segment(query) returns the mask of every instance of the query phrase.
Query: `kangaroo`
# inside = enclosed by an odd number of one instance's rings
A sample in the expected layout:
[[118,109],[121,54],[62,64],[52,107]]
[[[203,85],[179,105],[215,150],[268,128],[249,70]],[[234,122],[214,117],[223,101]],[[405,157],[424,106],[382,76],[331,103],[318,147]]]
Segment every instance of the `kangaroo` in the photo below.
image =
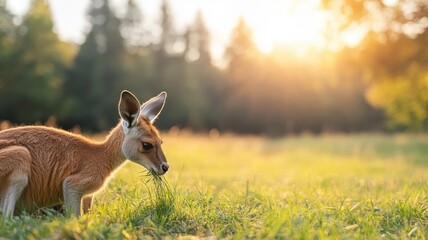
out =
[[94,142],[82,136],[54,128],[39,126],[26,126],[0,131],[0,209],[6,218],[23,211],[32,212],[41,207],[49,207],[64,203],[67,211],[79,217],[83,209],[83,213],[88,212],[92,205],[93,195],[105,186],[112,173],[128,159],[144,167],[155,174],[162,175],[168,171],[169,167],[161,146],[162,142],[158,131],[153,124],[155,120],[163,109],[167,95],[163,92],[141,105],[136,97],[130,92],[125,90],[121,94],[118,106],[120,121],[118,125],[111,130],[109,134],[103,142]]

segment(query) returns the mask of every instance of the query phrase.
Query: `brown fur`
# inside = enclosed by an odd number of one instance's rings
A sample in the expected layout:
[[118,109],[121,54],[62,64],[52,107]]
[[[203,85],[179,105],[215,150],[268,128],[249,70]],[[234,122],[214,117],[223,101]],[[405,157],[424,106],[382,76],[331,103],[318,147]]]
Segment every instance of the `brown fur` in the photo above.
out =
[[[81,197],[89,196],[83,199],[83,206],[85,213],[90,206],[92,201],[91,195],[103,187],[111,174],[130,156],[133,161],[152,169],[161,174],[166,173],[160,169],[161,164],[167,164],[160,145],[161,141],[158,131],[145,116],[139,116],[138,126],[134,126],[129,133],[125,134],[121,124],[112,129],[104,142],[95,142],[82,136],[58,129],[40,126],[31,126],[21,127],[0,131],[0,202],[6,198],[6,189],[12,182],[14,176],[28,178],[28,183],[22,192],[16,203],[15,214],[25,210],[31,212],[41,207],[50,207],[64,202],[64,186],[70,189]],[[154,150],[149,152],[143,152],[141,141],[149,142],[154,145]],[[80,210],[75,214],[80,215]]]

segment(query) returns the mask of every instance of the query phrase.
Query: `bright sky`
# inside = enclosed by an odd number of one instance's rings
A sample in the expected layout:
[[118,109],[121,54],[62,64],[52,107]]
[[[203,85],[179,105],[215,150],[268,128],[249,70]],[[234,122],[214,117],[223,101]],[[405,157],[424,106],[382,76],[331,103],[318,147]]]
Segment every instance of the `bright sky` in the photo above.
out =
[[[318,9],[320,0],[211,0],[170,0],[169,2],[175,22],[174,23],[178,31],[183,30],[185,26],[192,23],[198,10],[202,11],[205,22],[211,33],[214,58],[220,58],[230,38],[231,30],[235,27],[240,16],[244,18],[253,30],[253,36],[260,50],[264,52],[269,52],[275,44],[294,46],[308,45],[321,47],[325,44],[324,29],[328,14]],[[89,30],[86,15],[90,0],[75,0],[71,1],[59,0],[49,0],[55,24],[55,28],[61,39],[74,42],[81,43],[84,39],[85,33]],[[143,12],[148,27],[155,26],[159,19],[159,11],[162,0],[136,0]],[[30,0],[7,0],[8,8],[19,17],[23,15],[28,8]],[[127,0],[111,0],[111,4],[119,15],[123,14]]]

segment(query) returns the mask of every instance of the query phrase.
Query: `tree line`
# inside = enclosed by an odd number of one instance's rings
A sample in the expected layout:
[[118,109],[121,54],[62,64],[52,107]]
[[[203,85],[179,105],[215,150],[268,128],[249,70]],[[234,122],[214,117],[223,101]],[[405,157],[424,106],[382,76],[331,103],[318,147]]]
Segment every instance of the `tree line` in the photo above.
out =
[[370,29],[361,43],[355,47],[343,47],[338,50],[315,50],[307,57],[300,57],[285,47],[278,47],[269,54],[261,53],[254,42],[250,28],[241,17],[234,29],[224,55],[225,69],[213,65],[210,49],[211,37],[200,12],[184,32],[178,32],[174,26],[174,16],[166,0],[162,2],[160,11],[159,36],[154,36],[144,25],[143,12],[133,0],[128,0],[124,16],[119,18],[111,8],[108,0],[94,0],[90,2],[88,17],[90,28],[83,43],[79,46],[61,41],[53,30],[54,26],[48,3],[43,0],[33,0],[21,23],[17,24],[2,0],[0,6],[0,119],[19,124],[31,124],[45,121],[54,115],[61,127],[69,129],[77,125],[86,131],[99,131],[111,128],[118,120],[116,107],[120,91],[128,88],[140,98],[148,98],[163,90],[168,92],[168,102],[158,124],[163,130],[173,126],[188,127],[197,130],[208,130],[214,128],[224,131],[277,135],[299,132],[391,130],[411,129],[420,130],[428,129],[427,58],[427,4],[422,1],[418,2],[411,18],[405,17],[401,5],[387,6],[382,1],[372,0],[323,1],[323,6],[333,14],[344,16],[347,21],[331,30],[330,34],[352,27],[372,22],[374,12],[368,3],[374,4],[382,12],[395,11],[394,19],[384,19],[403,27],[413,23],[421,27],[418,33],[410,34],[402,29],[388,28],[379,31]]

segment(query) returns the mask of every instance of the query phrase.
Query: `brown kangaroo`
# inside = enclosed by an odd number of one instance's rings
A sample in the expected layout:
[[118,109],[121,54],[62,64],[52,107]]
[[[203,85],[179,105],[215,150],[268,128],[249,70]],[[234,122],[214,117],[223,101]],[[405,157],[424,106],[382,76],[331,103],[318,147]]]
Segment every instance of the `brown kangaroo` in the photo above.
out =
[[82,136],[58,129],[40,126],[26,126],[0,131],[0,209],[6,217],[25,211],[32,212],[41,207],[49,207],[64,203],[67,210],[73,212],[76,216],[80,216],[82,205],[84,214],[91,208],[93,195],[104,186],[113,172],[128,159],[143,166],[150,171],[161,176],[170,168],[161,147],[162,141],[153,123],[163,109],[167,95],[163,92],[141,105],[135,96],[127,91],[122,91],[119,103],[120,122],[109,134],[104,142],[94,142]]

